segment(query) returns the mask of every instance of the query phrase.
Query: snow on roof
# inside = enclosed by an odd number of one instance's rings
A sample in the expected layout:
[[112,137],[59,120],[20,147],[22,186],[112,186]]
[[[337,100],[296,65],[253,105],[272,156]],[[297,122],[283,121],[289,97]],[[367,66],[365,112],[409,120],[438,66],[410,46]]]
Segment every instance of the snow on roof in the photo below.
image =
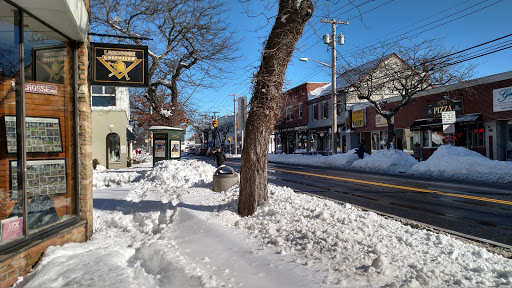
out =
[[[336,91],[347,89],[360,79],[369,73],[373,69],[378,66],[381,62],[385,61],[390,57],[397,54],[391,54],[384,58],[384,61],[380,58],[375,59],[367,62],[359,66],[346,71],[338,76],[336,82]],[[326,95],[331,94],[332,90],[332,83],[323,86],[318,88],[310,92],[308,96],[308,100],[313,100]]]
[[183,131],[183,129],[174,127],[162,126],[152,126],[148,129],[151,130],[170,130]]

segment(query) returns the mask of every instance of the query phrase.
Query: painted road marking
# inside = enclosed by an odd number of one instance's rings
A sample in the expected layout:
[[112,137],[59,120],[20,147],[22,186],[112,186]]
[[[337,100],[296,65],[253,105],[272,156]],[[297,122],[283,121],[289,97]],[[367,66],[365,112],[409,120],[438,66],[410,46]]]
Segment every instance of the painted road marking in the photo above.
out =
[[509,201],[475,196],[460,194],[437,191],[437,190],[424,189],[411,187],[397,185],[368,181],[353,179],[331,176],[302,172],[282,169],[276,168],[268,168],[273,170],[285,172],[311,176],[332,179],[367,184],[378,186],[408,190],[427,193],[439,194],[439,195],[455,197],[483,201],[496,203],[508,205],[512,205],[512,201]]

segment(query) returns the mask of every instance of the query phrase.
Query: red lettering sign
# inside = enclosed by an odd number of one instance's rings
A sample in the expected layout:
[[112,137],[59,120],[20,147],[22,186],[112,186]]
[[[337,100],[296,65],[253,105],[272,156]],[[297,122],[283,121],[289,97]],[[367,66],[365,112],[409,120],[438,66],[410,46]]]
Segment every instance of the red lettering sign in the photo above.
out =
[[33,83],[26,83],[25,86],[25,92],[29,93],[46,94],[57,95],[57,87],[54,85],[37,84]]

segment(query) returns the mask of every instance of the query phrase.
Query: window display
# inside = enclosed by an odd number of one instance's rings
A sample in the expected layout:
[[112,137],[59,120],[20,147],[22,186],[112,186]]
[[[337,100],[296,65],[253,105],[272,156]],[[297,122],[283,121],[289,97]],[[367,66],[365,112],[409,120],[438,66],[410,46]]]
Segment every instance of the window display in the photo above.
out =
[[[65,159],[59,159],[57,160],[39,160],[27,161],[26,170],[27,181],[26,182],[26,192],[28,197],[43,195],[49,195],[64,194],[67,192],[66,177],[66,164]],[[10,164],[11,178],[11,191],[17,191],[17,177],[16,173],[17,169],[17,162],[12,160]]]
[[[26,117],[25,124],[25,134],[26,152],[62,152],[62,146],[60,134],[60,122],[58,118],[44,118]],[[7,149],[8,153],[16,153],[16,120],[15,116],[4,116],[5,123],[7,144]]]

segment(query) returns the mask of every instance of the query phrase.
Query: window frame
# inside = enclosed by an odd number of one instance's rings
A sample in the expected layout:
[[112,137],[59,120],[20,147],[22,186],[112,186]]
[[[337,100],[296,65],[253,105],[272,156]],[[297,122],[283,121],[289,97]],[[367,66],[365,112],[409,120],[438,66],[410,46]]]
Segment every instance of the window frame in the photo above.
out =
[[[117,87],[107,86],[91,86],[91,107],[95,108],[102,107],[116,107],[117,105]],[[106,101],[105,103],[109,103],[108,102],[112,103],[113,102],[113,105],[94,105],[94,99],[98,99],[102,97],[107,98],[113,98],[113,101]],[[93,93],[95,87],[96,89],[97,87],[101,87],[102,91],[103,92],[99,94],[97,93]],[[106,93],[106,89],[104,88],[114,88],[114,90],[113,94],[109,93]]]

